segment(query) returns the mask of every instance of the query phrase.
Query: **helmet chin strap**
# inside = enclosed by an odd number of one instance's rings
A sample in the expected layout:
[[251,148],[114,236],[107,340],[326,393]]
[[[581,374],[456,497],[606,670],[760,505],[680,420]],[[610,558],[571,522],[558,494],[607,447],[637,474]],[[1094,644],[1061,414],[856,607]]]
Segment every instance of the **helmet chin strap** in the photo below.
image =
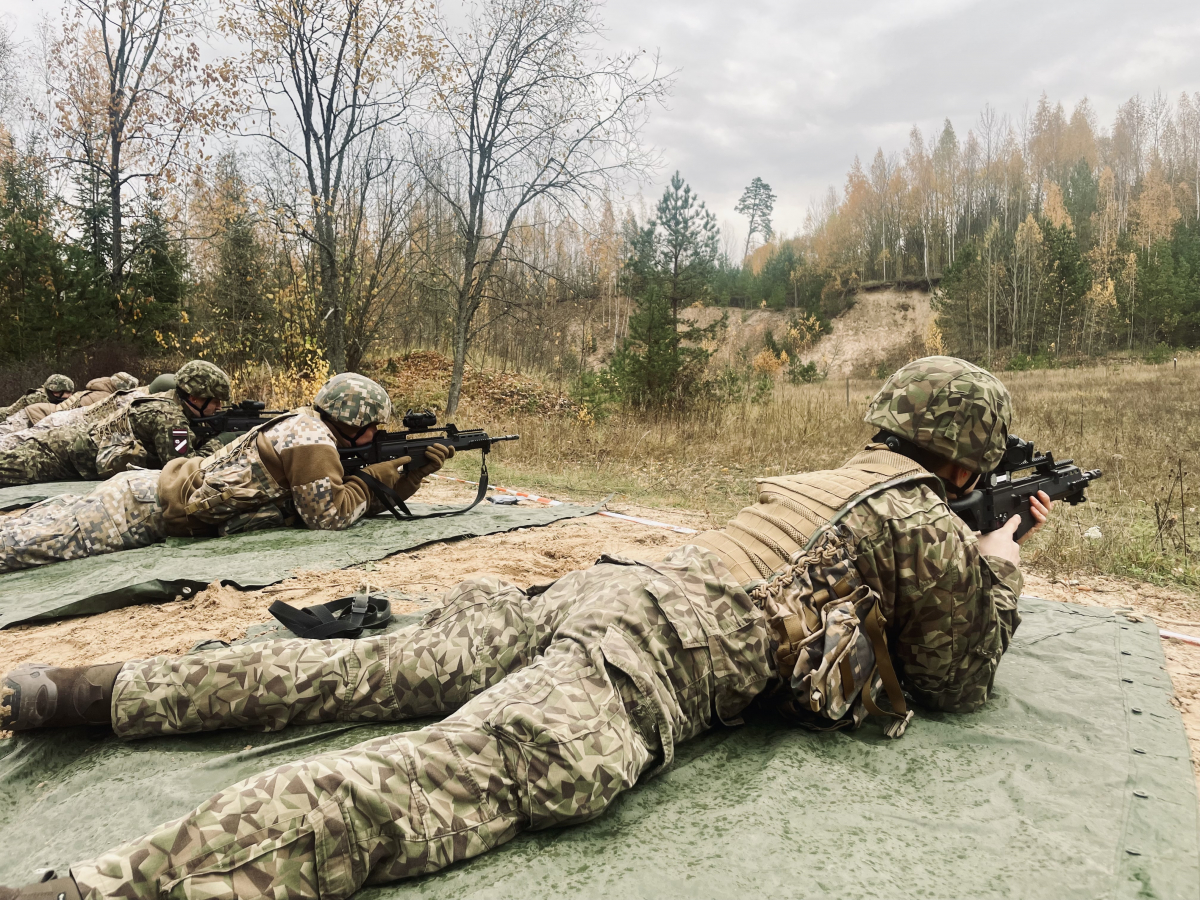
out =
[[193,418],[202,418],[205,404],[199,407],[192,403],[190,395],[177,386],[175,391],[179,397],[182,404],[185,408],[193,413]]
[[344,423],[339,423],[335,420],[323,409],[315,404],[313,404],[313,408],[318,412],[321,418],[336,434],[349,441],[352,446],[357,446],[357,441],[376,423],[369,423],[359,428],[352,437],[348,437],[345,433],[339,426]]
[[[902,455],[919,463],[931,471],[941,467],[942,463],[954,461],[944,459],[906,439],[882,429],[873,437],[872,441],[885,444],[892,452]],[[956,500],[962,498],[973,491],[982,476],[978,473],[961,487],[941,475],[937,475],[944,485],[948,498]]]

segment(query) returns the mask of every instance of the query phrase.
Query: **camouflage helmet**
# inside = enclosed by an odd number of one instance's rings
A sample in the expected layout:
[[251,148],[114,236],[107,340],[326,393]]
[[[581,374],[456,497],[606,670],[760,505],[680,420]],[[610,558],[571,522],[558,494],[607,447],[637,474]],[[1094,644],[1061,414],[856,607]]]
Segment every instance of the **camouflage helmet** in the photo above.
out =
[[126,372],[117,372],[110,377],[110,382],[114,390],[131,390],[137,387],[139,383],[137,378]]
[[228,402],[231,394],[231,387],[228,375],[221,369],[212,363],[204,360],[193,360],[184,364],[175,374],[176,389],[187,395],[207,399],[215,399]]
[[57,393],[74,391],[74,382],[68,377],[61,374],[52,374],[44,381],[43,388],[44,391]]
[[174,390],[176,385],[176,376],[172,373],[162,373],[154,378],[148,387],[148,393],[153,394]]
[[973,472],[988,472],[998,464],[1005,450],[1012,416],[1011,398],[1006,387],[990,372],[958,358],[936,356],[919,359],[902,367],[889,378],[871,402],[865,418],[866,422],[910,441],[917,446],[960,465]]
[[383,424],[391,417],[392,405],[386,390],[376,382],[360,374],[348,372],[336,375],[327,381],[318,391],[313,402],[314,408],[336,422],[353,427],[361,428],[376,423]]

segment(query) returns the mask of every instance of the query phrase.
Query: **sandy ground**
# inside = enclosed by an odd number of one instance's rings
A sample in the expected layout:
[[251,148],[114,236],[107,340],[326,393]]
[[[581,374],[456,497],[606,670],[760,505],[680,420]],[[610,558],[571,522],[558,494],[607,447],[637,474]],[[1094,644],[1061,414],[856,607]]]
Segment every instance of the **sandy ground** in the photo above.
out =
[[[552,581],[569,571],[591,565],[602,551],[652,559],[687,541],[687,537],[667,529],[595,516],[502,534],[438,543],[350,569],[307,571],[263,590],[244,592],[216,585],[190,597],[43,624],[17,626],[0,631],[0,673],[28,660],[68,666],[188,652],[199,641],[211,638],[232,640],[243,636],[249,626],[272,621],[266,608],[278,598],[299,607],[327,601],[367,587],[405,593],[411,599],[392,602],[397,614],[415,611],[436,601],[453,583],[475,574],[494,573],[522,586]],[[1163,628],[1200,637],[1200,598],[1186,592],[1123,579],[1100,577],[1058,580],[1032,572],[1027,575],[1025,593],[1050,599],[1129,610],[1135,616],[1150,617]],[[1164,638],[1163,645],[1175,695],[1172,702],[1182,713],[1195,769],[1200,775],[1200,647]],[[609,505],[615,511],[701,530],[713,525],[705,515],[616,503]],[[462,495],[462,487],[434,481],[423,493],[423,499],[450,501]]]

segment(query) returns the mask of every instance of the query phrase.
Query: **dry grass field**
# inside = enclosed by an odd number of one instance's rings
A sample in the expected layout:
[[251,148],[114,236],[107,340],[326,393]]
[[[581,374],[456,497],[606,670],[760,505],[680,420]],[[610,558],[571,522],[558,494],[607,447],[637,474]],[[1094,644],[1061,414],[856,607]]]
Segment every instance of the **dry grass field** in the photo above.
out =
[[[490,458],[493,482],[513,482],[560,498],[595,499],[611,494],[646,505],[701,512],[718,524],[754,498],[754,477],[837,466],[859,448],[873,432],[861,417],[880,380],[841,380],[794,386],[781,381],[764,401],[706,405],[658,414],[617,411],[599,422],[531,379],[477,375],[474,392],[470,382],[457,418],[460,425],[482,426],[494,433],[520,433],[520,443],[500,445]],[[1051,575],[1110,574],[1200,588],[1200,398],[1200,356],[1187,355],[1174,364],[1113,363],[1105,366],[1000,373],[1015,397],[1015,432],[1059,458],[1072,458],[1083,468],[1102,468],[1106,475],[1090,489],[1089,503],[1059,509],[1050,527],[1026,545],[1027,563]],[[382,364],[372,374],[386,381],[399,407],[437,405],[444,396],[444,375],[422,354],[418,368]],[[281,406],[304,402],[316,386],[253,378],[241,392]],[[450,473],[474,478],[478,455],[452,461]]]
[[[1016,415],[1013,431],[1059,458],[1072,458],[1084,468],[1103,468],[1105,476],[1090,489],[1089,503],[1059,507],[1050,527],[1030,541],[1025,553],[1028,564],[1051,575],[1114,574],[1193,587],[1200,583],[1200,359],[1189,355],[1174,365],[1119,364],[1104,367],[1001,373],[1013,393]],[[696,408],[684,414],[642,416],[624,412],[594,424],[574,418],[500,413],[463,404],[459,421],[522,434],[522,440],[494,453],[493,475],[559,495],[593,498],[615,492],[644,504],[707,512],[718,523],[754,498],[753,477],[836,466],[868,440],[872,432],[861,417],[879,381],[849,381],[839,381],[813,385],[779,385],[766,402]],[[466,474],[476,460],[455,460],[456,471]]]

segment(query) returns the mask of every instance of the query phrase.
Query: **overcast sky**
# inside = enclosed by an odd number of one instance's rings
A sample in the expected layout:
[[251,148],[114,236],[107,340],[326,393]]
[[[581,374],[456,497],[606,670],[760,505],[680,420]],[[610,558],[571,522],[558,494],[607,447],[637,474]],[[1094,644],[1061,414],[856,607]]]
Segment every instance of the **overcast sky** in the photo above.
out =
[[[674,169],[679,169],[722,221],[744,227],[732,207],[753,176],[762,176],[778,194],[775,228],[788,234],[800,228],[809,203],[833,184],[839,188],[855,154],[868,161],[880,144],[886,152],[902,151],[913,123],[928,134],[948,116],[962,138],[973,124],[985,102],[1002,114],[1016,115],[1044,92],[1070,109],[1083,95],[1090,98],[1103,126],[1109,126],[1117,105],[1137,92],[1148,98],[1158,88],[1171,96],[1200,89],[1200,3],[1192,0],[860,0],[848,4],[807,0],[609,0],[603,13],[614,48],[659,51],[666,67],[679,70],[669,108],[652,117],[648,137],[663,152],[663,172],[643,193],[654,201]],[[0,7],[21,38],[30,39],[40,14],[58,10],[61,0],[6,0]]]
[[613,44],[659,49],[666,65],[680,69],[669,111],[660,112],[650,124],[650,137],[662,149],[667,169],[645,196],[654,199],[677,167],[722,220],[740,220],[732,210],[743,188],[757,174],[777,193],[776,230],[799,230],[810,201],[834,184],[839,188],[856,153],[867,162],[881,144],[886,152],[902,150],[915,123],[927,134],[949,117],[961,139],[973,126],[983,105],[990,102],[1001,114],[1017,115],[1026,102],[1033,106],[1042,92],[1070,109],[1084,95],[1090,99],[1104,128],[1110,126],[1116,107],[1137,92],[1148,98],[1158,88],[1171,96],[1200,90],[1200,3],[1191,0],[860,0],[850,3],[772,0],[608,0],[606,16]]

